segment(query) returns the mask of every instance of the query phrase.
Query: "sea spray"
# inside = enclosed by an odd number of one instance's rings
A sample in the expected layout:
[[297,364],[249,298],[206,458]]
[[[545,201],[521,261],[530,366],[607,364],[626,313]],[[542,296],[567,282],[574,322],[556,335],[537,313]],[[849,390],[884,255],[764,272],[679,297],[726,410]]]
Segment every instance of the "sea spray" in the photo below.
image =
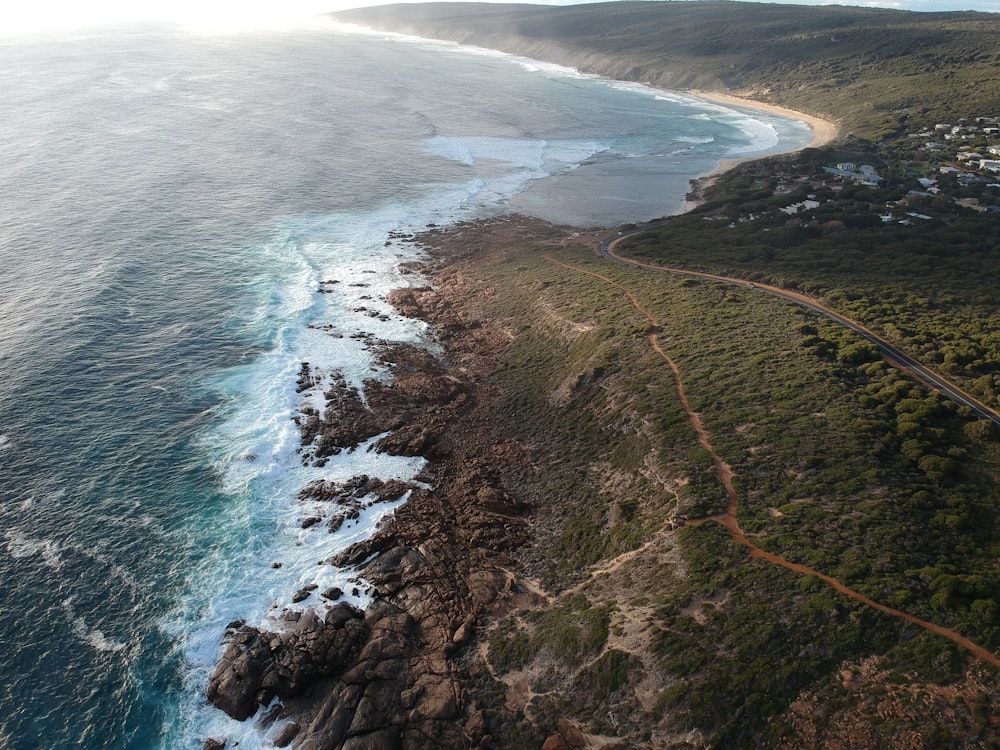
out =
[[[271,328],[269,350],[219,377],[211,386],[227,395],[216,426],[204,437],[204,450],[214,457],[219,483],[228,501],[217,521],[230,532],[226,542],[206,557],[190,588],[195,595],[167,618],[163,626],[173,640],[184,645],[186,695],[177,713],[187,719],[167,729],[168,741],[191,747],[214,733],[240,739],[241,747],[261,747],[266,740],[253,726],[238,726],[203,700],[208,678],[218,661],[224,630],[235,621],[270,630],[282,630],[307,608],[322,610],[332,604],[320,594],[336,588],[344,593],[338,599],[363,608],[369,600],[368,587],[351,572],[326,564],[333,555],[371,536],[381,520],[405,500],[405,495],[388,503],[363,496],[355,515],[332,532],[325,523],[305,523],[306,519],[326,518],[330,505],[300,498],[303,488],[318,481],[343,483],[361,475],[387,480],[413,481],[426,462],[418,457],[396,457],[373,450],[377,437],[318,462],[307,460],[297,421],[304,409],[325,406],[324,391],[335,374],[358,388],[368,379],[386,376],[371,354],[373,342],[426,343],[425,324],[398,316],[385,301],[388,292],[409,282],[399,270],[399,261],[419,258],[419,249],[412,244],[385,240],[390,233],[401,231],[379,226],[379,215],[366,221],[312,222],[299,241],[285,237],[280,244],[287,274],[265,301],[261,321]],[[306,361],[313,376],[308,387],[301,387],[299,376]],[[327,234],[351,236],[352,242],[324,240]],[[290,234],[303,235],[301,226]]]

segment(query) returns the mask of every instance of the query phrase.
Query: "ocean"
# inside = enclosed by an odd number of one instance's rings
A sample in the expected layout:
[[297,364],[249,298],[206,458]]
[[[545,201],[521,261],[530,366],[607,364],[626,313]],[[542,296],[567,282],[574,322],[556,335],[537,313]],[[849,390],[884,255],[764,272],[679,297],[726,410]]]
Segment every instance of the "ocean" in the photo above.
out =
[[141,26],[46,36],[0,38],[0,671],[0,748],[201,748],[207,735],[231,737],[244,750],[268,746],[251,721],[239,726],[202,698],[229,621],[276,627],[283,609],[320,606],[315,596],[296,604],[289,597],[304,584],[339,585],[356,604],[365,604],[366,588],[347,571],[316,563],[366,535],[393,506],[375,503],[335,534],[300,523],[309,511],[296,495],[311,479],[414,478],[424,462],[359,450],[333,457],[324,467],[303,466],[294,415],[305,405],[322,405],[321,386],[297,394],[296,381],[303,361],[328,378],[338,371],[352,385],[383,374],[371,359],[370,341],[426,342],[424,324],[397,316],[384,299],[389,290],[417,282],[398,267],[421,254],[403,234],[513,211],[581,227],[611,227],[677,212],[692,180],[726,159],[798,148],[812,137],[803,123],[484,51],[315,24],[281,31],[201,34],[168,27]]

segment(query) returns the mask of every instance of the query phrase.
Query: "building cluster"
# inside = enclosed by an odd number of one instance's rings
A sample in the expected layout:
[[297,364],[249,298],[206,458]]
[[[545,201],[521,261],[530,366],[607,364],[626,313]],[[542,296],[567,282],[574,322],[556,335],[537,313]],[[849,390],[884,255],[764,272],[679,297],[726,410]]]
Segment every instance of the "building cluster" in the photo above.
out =
[[[845,161],[822,166],[822,173],[802,174],[775,174],[776,181],[772,195],[776,198],[799,191],[797,201],[746,214],[732,220],[730,226],[783,215],[801,221],[804,225],[820,223],[833,228],[840,193],[847,195],[847,185],[888,190],[881,204],[872,203],[871,208],[884,225],[912,225],[939,217],[948,204],[979,213],[1000,216],[1000,118],[977,117],[970,120],[960,119],[958,125],[941,124],[909,137],[924,139],[924,143],[911,147],[903,140],[892,142],[887,150],[887,178],[880,174],[873,165]],[[847,209],[857,222],[857,201]],[[754,183],[762,188],[767,182],[761,178]],[[709,221],[722,217],[706,216]]]
[[976,170],[1000,175],[1000,146],[990,142],[1000,141],[1000,118],[992,117],[976,117],[973,123],[963,117],[956,126],[946,123],[937,123],[933,129],[914,134],[913,137],[927,139],[921,148],[930,152],[941,152],[952,149],[956,144],[942,143],[935,139],[940,137],[945,141],[974,141],[991,144],[977,150],[959,146],[955,154],[955,160],[961,165],[952,169],[953,173],[961,173],[965,170]]
[[830,174],[837,176],[865,187],[877,188],[882,180],[872,165],[863,164],[859,166],[849,162],[838,163],[835,167],[823,167],[824,171]]

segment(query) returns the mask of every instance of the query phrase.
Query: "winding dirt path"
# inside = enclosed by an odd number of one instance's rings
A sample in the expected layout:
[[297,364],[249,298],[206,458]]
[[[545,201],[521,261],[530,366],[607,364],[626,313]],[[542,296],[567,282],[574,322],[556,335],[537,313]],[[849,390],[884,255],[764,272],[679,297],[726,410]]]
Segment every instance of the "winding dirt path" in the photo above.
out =
[[660,326],[655,317],[642,306],[630,290],[607,276],[562,262],[545,254],[545,259],[558,266],[599,279],[621,291],[636,310],[649,321],[647,338],[651,346],[665,361],[673,373],[677,393],[700,445],[711,455],[717,476],[725,488],[728,500],[726,513],[712,517],[689,521],[686,525],[698,525],[712,521],[719,523],[726,529],[732,539],[747,547],[751,556],[800,574],[816,577],[841,593],[879,611],[904,620],[948,639],[967,650],[976,657],[1000,669],[1000,657],[955,631],[879,603],[832,577],[807,566],[796,563],[762,549],[747,538],[738,521],[738,498],[733,482],[733,470],[714,449],[699,414],[691,407],[686,394],[681,373],[675,362],[661,347],[658,341]]

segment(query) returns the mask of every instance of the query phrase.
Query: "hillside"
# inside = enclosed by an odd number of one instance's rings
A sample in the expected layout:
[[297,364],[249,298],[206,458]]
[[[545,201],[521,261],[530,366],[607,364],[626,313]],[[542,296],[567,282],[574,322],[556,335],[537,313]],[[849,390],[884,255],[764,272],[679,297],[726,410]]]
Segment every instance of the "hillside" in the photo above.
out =
[[[745,285],[727,285],[608,263],[593,254],[586,235],[572,239],[566,229],[510,217],[426,234],[434,288],[422,291],[465,322],[447,331],[498,331],[480,382],[490,427],[482,445],[526,458],[493,464],[505,490],[524,507],[524,528],[499,517],[513,541],[526,532],[531,542],[486,559],[501,565],[509,582],[489,610],[475,618],[475,635],[454,654],[472,725],[487,733],[477,747],[495,750],[610,748],[965,749],[996,747],[1000,732],[992,698],[1000,688],[997,518],[1000,447],[997,430],[897,372],[855,337],[818,317]],[[982,659],[933,628],[949,628],[993,655]],[[477,562],[461,562],[455,569],[475,571]]]
[[903,124],[930,124],[962,112],[1000,112],[1000,15],[980,13],[922,13],[853,7],[823,7],[721,2],[618,2],[559,7],[506,4],[440,3],[383,6],[336,13],[335,19],[375,28],[493,48],[574,67],[583,71],[675,89],[726,91],[838,121],[846,132],[874,140],[896,132]]

